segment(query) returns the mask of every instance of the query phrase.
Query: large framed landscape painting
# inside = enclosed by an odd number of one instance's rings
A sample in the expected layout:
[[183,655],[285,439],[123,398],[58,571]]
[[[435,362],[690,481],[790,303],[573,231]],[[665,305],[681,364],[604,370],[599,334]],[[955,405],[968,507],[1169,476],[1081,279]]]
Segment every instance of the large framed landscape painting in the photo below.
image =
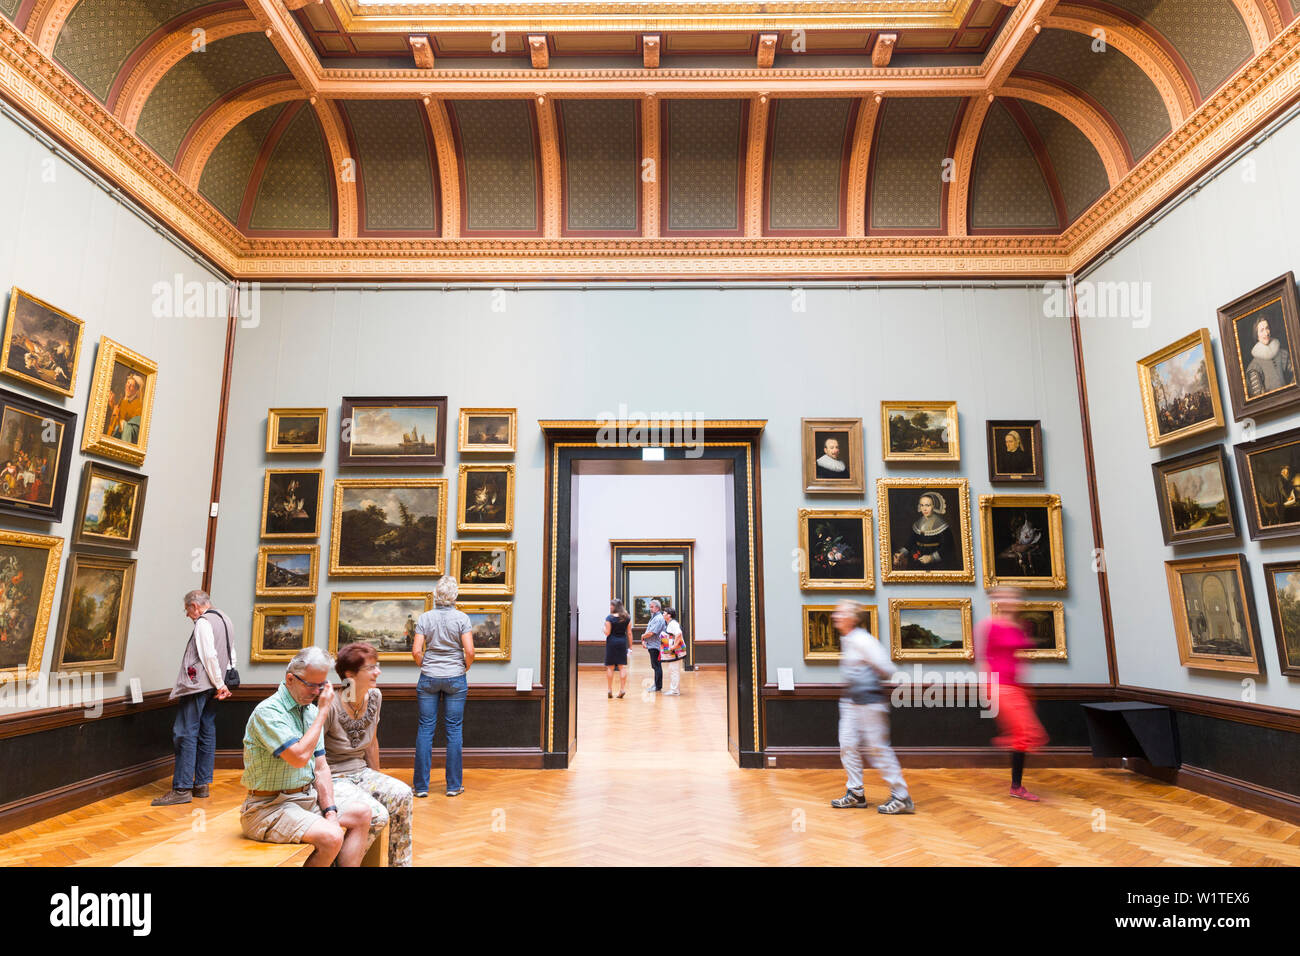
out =
[[973,660],[972,601],[968,598],[955,599],[890,599],[891,655],[892,660]]
[[148,479],[145,475],[87,460],[84,464],[75,521],[71,541],[74,546],[88,545],[134,551],[139,544]]
[[157,363],[107,337],[101,337],[94,368],[81,450],[124,461],[135,466],[142,465],[146,457],[158,367]]
[[56,521],[62,520],[76,426],[76,413],[5,390],[0,390],[0,514]]
[[346,397],[341,402],[341,439],[338,454],[338,465],[342,467],[368,465],[388,467],[417,468],[442,467],[446,462],[447,396],[427,397]]
[[508,541],[458,541],[451,544],[449,574],[457,580],[460,594],[507,597],[514,595],[515,581],[515,561],[516,543]]
[[958,462],[960,458],[958,409],[956,401],[931,401],[927,402],[881,402],[883,459],[887,462]]
[[1239,531],[1226,452],[1220,444],[1172,458],[1151,463],[1164,543],[1173,545],[1237,538]]
[[122,670],[130,620],[136,563],[135,559],[73,552],[66,568],[62,611],[52,669],[61,672],[83,671],[114,672]]
[[329,574],[342,576],[430,576],[444,573],[446,541],[447,478],[375,478],[371,479],[335,479]]
[[877,478],[877,501],[880,524],[879,547],[882,579],[887,582],[950,583],[975,581],[975,569],[971,533],[968,480],[964,478]]
[[315,604],[303,604],[278,604],[254,605],[250,653],[249,658],[251,662],[288,662],[301,650],[314,644]]
[[335,592],[331,596],[329,636],[329,651],[335,655],[341,646],[357,641],[368,642],[377,649],[379,660],[387,662],[414,663],[411,655],[414,645],[416,625],[420,616],[433,607],[433,592]]
[[1234,452],[1250,538],[1256,540],[1300,535],[1300,427],[1259,439],[1234,445]]
[[1283,675],[1290,677],[1300,677],[1300,560],[1264,564],[1263,569],[1266,581],[1280,666]]
[[0,598],[3,602],[3,613],[0,617],[0,679],[22,680],[39,672],[53,604],[60,561],[64,545],[63,539],[51,536],[4,530],[0,530]]
[[1222,307],[1217,311],[1235,421],[1295,405],[1300,399],[1300,388],[1295,367],[1296,350],[1300,345],[1300,303],[1293,273],[1289,272],[1268,282]]
[[3,341],[0,345],[0,373],[31,385],[69,397],[74,395],[84,328],[84,323],[79,319],[15,287],[11,291]]
[[507,603],[478,603],[458,602],[457,607],[470,618],[476,661],[509,661],[511,657],[511,605]]
[[1156,447],[1221,428],[1225,425],[1211,340],[1207,329],[1200,329],[1138,361],[1137,367],[1149,447]]
[[800,588],[804,590],[870,590],[874,588],[873,515],[870,509],[798,509],[798,537],[800,552]]
[[274,539],[315,538],[320,534],[323,491],[323,469],[268,469],[265,474],[261,522],[261,537]]
[[1029,495],[981,495],[979,499],[984,587],[1011,586],[1029,589],[1064,589],[1067,583],[1063,536],[1062,508],[1059,496],[1052,494]]
[[262,545],[258,550],[255,583],[255,592],[258,597],[314,597],[317,593],[319,545],[313,544],[298,545]]
[[1175,632],[1181,662],[1185,667],[1237,674],[1262,675],[1263,668],[1258,626],[1250,581],[1249,566],[1244,555],[1239,553],[1166,561],[1165,566]]

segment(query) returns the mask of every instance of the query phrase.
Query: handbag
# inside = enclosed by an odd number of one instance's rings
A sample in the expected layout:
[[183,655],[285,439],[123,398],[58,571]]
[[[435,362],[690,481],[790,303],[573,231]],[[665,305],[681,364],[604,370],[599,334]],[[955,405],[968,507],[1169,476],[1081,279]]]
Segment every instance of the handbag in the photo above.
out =
[[228,661],[231,661],[227,668],[224,677],[224,682],[227,689],[232,691],[236,689],[240,686],[240,676],[237,669],[233,663],[233,651],[230,639],[230,629],[223,617],[223,628],[226,632],[228,655]]

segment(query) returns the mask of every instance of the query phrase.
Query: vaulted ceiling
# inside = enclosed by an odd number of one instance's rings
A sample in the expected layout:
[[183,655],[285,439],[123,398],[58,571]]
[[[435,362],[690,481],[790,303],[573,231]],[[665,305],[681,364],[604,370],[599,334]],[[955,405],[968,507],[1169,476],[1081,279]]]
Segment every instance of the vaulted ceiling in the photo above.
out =
[[935,236],[978,254],[983,238],[1003,237],[1002,249],[1068,252],[1091,215],[1119,199],[1144,162],[1205,121],[1215,96],[1267,56],[1293,53],[1292,0],[908,0],[898,3],[694,3],[637,5],[656,14],[614,17],[607,2],[360,5],[352,0],[0,0],[0,11],[23,36],[0,33],[0,43],[49,59],[46,77],[134,157],[129,162],[169,190],[239,257],[336,256],[357,247],[414,260],[455,240],[546,241],[549,249],[615,250],[636,257],[669,240],[769,240],[898,242]]

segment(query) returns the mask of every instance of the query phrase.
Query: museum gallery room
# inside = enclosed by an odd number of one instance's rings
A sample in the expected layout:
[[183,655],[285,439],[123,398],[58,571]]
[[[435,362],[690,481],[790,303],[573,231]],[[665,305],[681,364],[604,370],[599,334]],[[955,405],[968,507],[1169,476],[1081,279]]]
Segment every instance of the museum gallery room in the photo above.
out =
[[0,178],[7,184],[0,267],[0,863],[8,867],[797,866],[1254,867],[1300,865],[1300,379],[1290,351],[1299,345],[1300,4],[1295,0],[944,0],[643,3],[389,0],[0,0]]

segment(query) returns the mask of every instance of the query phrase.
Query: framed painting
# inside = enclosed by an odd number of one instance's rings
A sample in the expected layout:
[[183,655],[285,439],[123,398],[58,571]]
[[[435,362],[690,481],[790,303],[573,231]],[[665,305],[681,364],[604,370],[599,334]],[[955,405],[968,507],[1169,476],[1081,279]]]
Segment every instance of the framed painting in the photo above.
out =
[[458,582],[460,595],[513,596],[515,587],[515,565],[516,543],[504,541],[498,542],[472,542],[459,541],[451,543],[449,572]]
[[798,539],[801,556],[800,567],[800,588],[804,590],[874,590],[873,515],[871,509],[853,509],[823,510],[798,509]]
[[261,538],[315,538],[320,534],[323,493],[323,469],[268,469],[265,473],[261,523]]
[[[803,605],[803,655],[805,662],[838,662],[841,657],[840,635],[830,618],[836,607],[833,603],[823,605]],[[879,636],[877,605],[867,605],[863,608],[869,613],[870,621],[866,629],[874,636]]]
[[890,599],[890,655],[893,660],[974,660],[971,598],[957,599]]
[[468,603],[458,602],[457,608],[470,617],[476,661],[509,661],[511,657],[511,605],[507,603]]
[[981,495],[979,499],[984,587],[1011,586],[1029,589],[1064,589],[1067,584],[1063,539],[1062,509],[1059,496],[1054,494],[1033,495]]
[[1172,458],[1151,463],[1164,543],[1170,545],[1237,538],[1239,530],[1226,453],[1222,446],[1216,445]]
[[304,545],[263,545],[258,548],[255,581],[255,594],[259,597],[286,598],[291,597],[315,597],[317,593],[319,554],[319,544]]
[[142,465],[146,456],[158,368],[155,362],[107,337],[101,337],[94,368],[85,425],[83,429],[81,450],[124,461],[137,466]]
[[1253,602],[1248,564],[1244,555],[1239,553],[1166,561],[1165,567],[1180,661],[1185,667],[1239,674],[1262,675],[1263,669],[1256,612]]
[[81,485],[71,542],[75,546],[92,546],[130,550],[138,549],[148,481],[148,476],[87,460],[83,466]]
[[865,486],[862,418],[816,419],[801,418],[803,480],[805,493],[825,494],[862,495]]
[[1290,677],[1300,677],[1300,561],[1271,562],[1263,565],[1282,675]]
[[517,412],[515,408],[463,408],[459,410],[458,451],[464,453],[515,453],[516,447]]
[[[1067,660],[1063,601],[1022,601],[1017,606],[1017,620],[1025,630],[1031,646],[1016,651],[1016,656],[1027,659]],[[999,605],[995,602],[992,606],[995,610]]]
[[286,453],[318,454],[324,452],[328,411],[324,408],[268,408],[266,450],[267,454]]
[[513,512],[515,468],[514,464],[460,464],[458,474],[458,499],[457,530],[461,532],[497,532],[510,533],[513,529]]
[[337,463],[341,467],[364,465],[415,468],[442,467],[446,462],[447,396],[431,397],[343,397],[341,412],[341,438]]
[[960,462],[958,407],[956,401],[914,402],[881,402],[883,458],[885,462]]
[[65,574],[63,602],[57,641],[51,669],[60,672],[88,671],[117,672],[124,669],[124,656],[130,621],[136,560],[132,558],[108,557],[86,553],[72,552]]
[[1247,526],[1251,539],[1256,540],[1300,535],[1300,427],[1249,442],[1241,443],[1234,446],[1240,489],[1244,504]]
[[315,640],[314,628],[315,604],[282,604],[254,605],[250,655],[250,662],[288,662],[301,650],[314,644]]
[[76,427],[76,413],[5,390],[0,390],[0,513],[58,522],[62,520]]
[[968,479],[884,478],[877,480],[878,513],[881,519],[879,548],[882,578],[887,582],[950,583],[975,581],[969,505]]
[[375,478],[371,479],[335,479],[334,490],[329,574],[343,576],[437,576],[444,572],[446,545],[446,517],[447,479],[429,478]]
[[1235,420],[1273,412],[1300,402],[1300,390],[1294,365],[1293,346],[1300,346],[1300,305],[1293,273],[1288,272],[1218,309],[1219,326]]
[[674,598],[669,595],[649,595],[647,596],[633,596],[631,603],[631,615],[633,627],[642,628],[646,627],[653,617],[650,605],[652,601],[658,600],[661,608],[674,606]]
[[1040,420],[988,420],[986,425],[989,483],[1016,482],[1044,482],[1043,441]]
[[83,321],[15,287],[11,291],[3,340],[0,344],[0,373],[31,385],[69,397],[74,395],[84,328]]
[[1207,329],[1200,329],[1136,362],[1149,447],[1156,447],[1225,427],[1211,340]]
[[47,635],[64,541],[56,537],[0,529],[0,595],[4,595],[5,611],[0,630],[0,680],[25,680],[40,672],[44,646]]
[[368,642],[377,649],[379,661],[414,664],[412,653],[418,618],[433,607],[433,592],[335,592],[331,596],[329,632],[329,652],[336,655],[341,646],[358,641]]

